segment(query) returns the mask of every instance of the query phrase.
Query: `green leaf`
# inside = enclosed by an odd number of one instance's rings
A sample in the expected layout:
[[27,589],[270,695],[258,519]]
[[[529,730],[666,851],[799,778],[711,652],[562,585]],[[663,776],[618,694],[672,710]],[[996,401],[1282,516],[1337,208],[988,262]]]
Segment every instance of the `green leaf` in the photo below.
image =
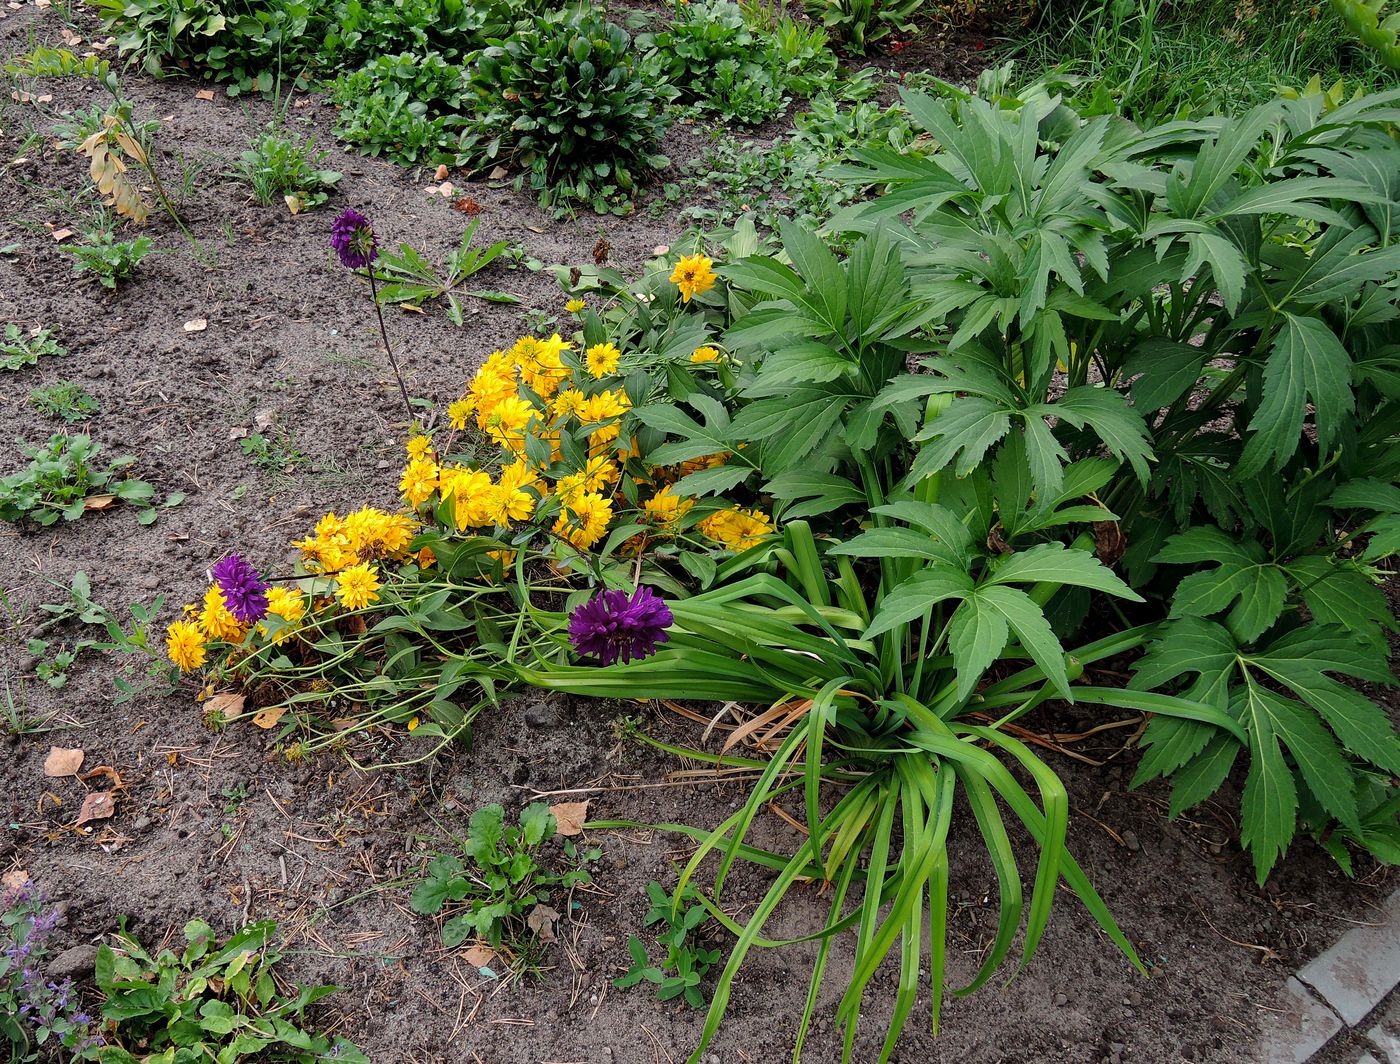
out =
[[1247,721],[1251,737],[1251,760],[1242,799],[1241,842],[1253,855],[1257,880],[1262,884],[1275,863],[1286,850],[1295,832],[1298,800],[1293,777],[1285,761],[1266,706],[1257,696],[1258,685],[1251,685],[1239,693],[1236,711]]
[[1343,420],[1353,409],[1350,356],[1329,326],[1320,319],[1285,313],[1286,326],[1279,334],[1264,370],[1263,397],[1248,426],[1249,435],[1236,472],[1239,478],[1255,477],[1267,467],[1281,468],[1298,449],[1309,399],[1312,403],[1320,453],[1327,455],[1341,431]]
[[974,586],[966,573],[944,568],[926,568],[895,587],[884,597],[863,636],[866,640],[921,617],[937,603],[952,598],[964,598],[973,592]]
[[1065,548],[1060,542],[1041,543],[1014,554],[993,566],[990,582],[994,584],[1021,583],[1043,583],[1078,586],[1095,589],[1137,602],[1145,601],[1088,551]]

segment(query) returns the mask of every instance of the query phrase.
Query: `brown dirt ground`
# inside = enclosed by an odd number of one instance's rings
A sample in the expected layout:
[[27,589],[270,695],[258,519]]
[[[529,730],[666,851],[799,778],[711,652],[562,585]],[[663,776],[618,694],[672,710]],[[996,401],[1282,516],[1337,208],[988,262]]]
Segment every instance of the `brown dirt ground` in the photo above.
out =
[[[147,529],[120,508],[53,529],[0,527],[0,582],[12,604],[0,638],[0,674],[21,707],[82,722],[67,731],[0,740],[0,872],[21,866],[66,906],[65,944],[96,942],[123,916],[151,944],[198,915],[227,932],[248,916],[280,920],[295,978],[345,985],[315,1016],[352,1038],[377,1061],[630,1064],[684,1060],[699,1033],[703,1014],[611,988],[644,912],[647,881],[672,882],[683,842],[644,831],[597,833],[605,854],[537,976],[509,986],[485,980],[437,943],[434,924],[407,909],[407,889],[384,885],[421,866],[445,832],[460,832],[471,809],[495,800],[515,809],[538,794],[570,790],[592,797],[595,817],[716,824],[741,798],[736,785],[668,785],[675,762],[613,737],[618,715],[639,712],[656,736],[695,743],[697,728],[659,708],[523,701],[479,718],[473,751],[454,750],[428,764],[363,773],[335,754],[294,766],[276,754],[270,734],[247,726],[208,732],[191,690],[116,703],[107,659],[89,653],[57,692],[36,681],[24,644],[38,610],[79,568],[90,572],[96,599],[114,605],[168,595],[164,618],[203,589],[208,565],[235,546],[262,567],[284,562],[288,544],[323,512],[394,501],[401,426],[397,396],[378,358],[368,296],[333,260],[326,239],[333,212],[346,203],[367,211],[385,241],[406,241],[439,260],[460,236],[462,217],[424,190],[428,175],[334,150],[330,165],[345,172],[341,193],[326,207],[297,217],[255,205],[221,172],[271,112],[263,101],[196,100],[197,83],[127,78],[139,115],[163,118],[166,151],[208,162],[183,214],[212,257],[202,263],[165,218],[148,227],[160,250],[114,295],[73,277],[46,226],[78,228],[86,166],[52,145],[53,112],[93,101],[82,83],[47,82],[53,103],[0,111],[0,248],[0,320],[58,326],[71,355],[0,380],[0,420],[31,443],[59,429],[28,408],[28,388],[71,376],[103,402],[90,431],[113,452],[139,454],[139,475],[189,500]],[[1072,791],[1072,847],[1153,972],[1139,978],[1065,893],[1038,956],[1016,980],[949,1003],[938,1039],[914,1022],[896,1055],[899,1062],[1245,1062],[1284,977],[1354,922],[1367,920],[1395,878],[1365,863],[1350,882],[1305,840],[1263,891],[1237,848],[1234,794],[1169,824],[1161,787],[1126,792],[1134,755],[1117,750],[1114,734],[1077,748],[1105,768],[1050,754]],[[625,270],[680,233],[642,210],[633,218],[555,222],[512,191],[475,185],[485,239],[516,238],[545,263],[585,262],[601,230]],[[800,948],[753,957],[708,1060],[768,1063],[789,1057],[812,953]],[[413,395],[449,402],[484,355],[522,331],[517,309],[480,303],[460,330],[437,310],[389,319]],[[966,826],[952,839],[951,979],[966,979],[992,938],[996,880]],[[124,781],[115,817],[93,832],[71,828],[83,787],[42,776],[49,742],[87,748],[89,764],[114,765]],[[232,437],[262,414],[291,434],[313,464],[273,479],[251,468]],[[0,52],[7,58],[58,31],[57,15],[0,7]],[[480,283],[517,292],[527,305],[559,313],[560,292],[548,276],[494,267]],[[881,971],[871,992],[855,1059],[875,1059],[895,976]],[[811,928],[825,904],[799,888],[771,931],[787,935]],[[353,753],[383,763],[417,754],[401,734],[370,739]],[[740,875],[724,902],[742,917],[763,891],[765,876]],[[823,1020],[804,1057],[813,1063],[839,1060],[838,1032]],[[328,107],[299,96],[295,109],[331,143]],[[829,1016],[846,972],[838,949],[818,1010]],[[698,138],[682,130],[665,147],[681,169],[697,154]],[[760,831],[791,845],[789,829],[775,816]],[[0,473],[19,467],[19,453],[6,443]],[[242,786],[249,796],[230,812],[225,792]],[[968,70],[965,49],[939,69]],[[182,323],[202,316],[208,330],[187,334]],[[1068,712],[1063,724],[1096,723],[1090,715]]]

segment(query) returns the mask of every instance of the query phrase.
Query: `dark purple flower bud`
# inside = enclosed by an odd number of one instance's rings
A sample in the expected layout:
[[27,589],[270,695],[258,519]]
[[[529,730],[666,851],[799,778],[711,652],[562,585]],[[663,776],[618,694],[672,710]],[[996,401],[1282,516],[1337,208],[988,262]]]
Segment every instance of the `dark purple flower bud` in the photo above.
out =
[[604,591],[574,610],[570,618],[569,631],[571,641],[579,654],[598,658],[605,667],[621,659],[623,663],[648,657],[656,653],[656,644],[670,640],[666,630],[673,622],[673,615],[662,600],[646,587],[639,587],[630,598],[623,591]]
[[331,244],[345,267],[352,269],[366,268],[377,259],[377,243],[370,220],[352,208],[345,208],[333,223],[331,233]]
[[235,554],[220,561],[212,568],[212,575],[231,613],[240,623],[247,624],[261,620],[268,612],[267,585],[252,566],[240,556]]

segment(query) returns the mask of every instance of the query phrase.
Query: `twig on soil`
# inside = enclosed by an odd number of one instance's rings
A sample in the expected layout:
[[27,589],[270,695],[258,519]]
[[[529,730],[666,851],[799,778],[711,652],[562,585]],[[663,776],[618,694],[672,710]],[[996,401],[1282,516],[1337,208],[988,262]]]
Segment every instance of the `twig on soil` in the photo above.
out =
[[1220,937],[1226,941],[1239,947],[1261,952],[1261,963],[1281,959],[1278,953],[1270,947],[1258,944],[1252,944],[1235,939],[1220,931],[1203,911],[1196,899],[1192,897],[1192,904],[1209,927]]

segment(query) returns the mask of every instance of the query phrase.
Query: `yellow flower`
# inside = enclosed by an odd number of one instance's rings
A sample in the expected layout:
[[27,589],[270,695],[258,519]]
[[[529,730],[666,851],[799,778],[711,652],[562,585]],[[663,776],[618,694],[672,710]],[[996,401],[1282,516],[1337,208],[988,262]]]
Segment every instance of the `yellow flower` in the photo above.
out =
[[293,635],[298,621],[304,616],[306,609],[305,598],[301,593],[289,588],[274,586],[267,591],[269,617],[274,615],[286,622],[273,630],[265,623],[258,624],[258,631],[265,636],[271,635],[274,644],[281,644]]
[[605,535],[612,516],[611,502],[596,493],[585,493],[574,498],[567,504],[565,513],[561,514],[554,526],[554,531],[578,550],[588,550]]
[[188,621],[176,621],[170,625],[167,631],[167,656],[182,671],[190,671],[203,665],[206,659],[205,641],[198,624]]
[[342,606],[348,609],[360,609],[378,600],[380,584],[375,567],[367,564],[359,564],[346,569],[338,574],[335,595]]
[[519,449],[523,444],[525,426],[539,413],[529,401],[518,396],[512,396],[501,401],[488,415],[482,427],[497,444],[515,453],[519,453]]
[[577,313],[585,309],[587,305],[585,300],[574,298],[567,301],[565,305],[566,312],[571,313]]
[[419,459],[431,454],[433,448],[431,439],[425,435],[418,435],[409,439],[406,444],[406,451],[411,459]]
[[617,475],[617,466],[606,456],[596,456],[588,459],[583,473],[586,491],[597,492],[606,487],[610,487]]
[[532,337],[522,337],[512,349],[510,357],[519,366],[522,379],[543,399],[549,400],[572,373],[562,362],[562,352],[573,349],[573,344],[563,340],[556,332],[548,340],[538,340]]
[[498,484],[514,488],[525,488],[538,487],[541,483],[538,475],[524,458],[520,458],[501,469],[498,478]]
[[461,398],[448,405],[448,416],[453,428],[459,431],[465,429],[467,420],[473,412],[475,405],[474,399],[469,398]]
[[453,504],[456,527],[461,530],[471,527],[478,527],[491,523],[485,508],[485,499],[492,486],[490,477],[486,472],[459,466],[454,466],[442,469],[439,488],[445,501],[450,499]]
[[562,503],[567,504],[586,490],[584,474],[576,472],[559,478],[554,485],[554,493]]
[[485,498],[484,505],[488,517],[498,526],[508,526],[514,521],[526,519],[534,510],[534,498],[523,490],[508,484],[498,484],[488,491]]
[[416,507],[424,503],[437,488],[439,471],[437,463],[430,457],[412,459],[404,471],[400,483],[400,490],[411,506]]
[[291,623],[299,621],[305,615],[306,605],[304,596],[298,591],[288,587],[274,586],[267,591],[268,611]]
[[203,609],[200,614],[199,625],[208,640],[231,642],[241,639],[245,630],[228,608],[222,593],[217,586],[212,586],[205,592]]
[[759,511],[736,507],[710,515],[700,522],[701,531],[711,538],[738,551],[743,551],[761,542],[764,537],[773,531],[771,519]]
[[[603,391],[589,398],[580,409],[579,420],[586,425],[618,418],[630,408],[630,403],[624,391],[620,389]],[[603,443],[617,438],[620,432],[620,426],[615,422],[592,430],[591,440],[595,443]]]
[[621,353],[615,345],[609,342],[590,346],[586,353],[586,364],[591,375],[596,379],[600,379],[614,373],[617,369]]
[[691,363],[703,363],[716,361],[720,357],[717,349],[709,345],[696,348],[690,357]]
[[343,539],[346,547],[362,562],[388,556],[399,556],[406,550],[412,538],[416,523],[406,514],[391,515],[371,507],[366,507],[345,517]]
[[674,527],[681,518],[692,509],[694,503],[691,499],[673,494],[671,486],[667,486],[658,491],[653,497],[644,501],[643,506],[645,513],[663,527]]
[[578,416],[587,400],[587,396],[579,389],[571,387],[560,391],[552,403],[552,411],[556,418],[571,415]]
[[713,261],[708,257],[698,254],[681,258],[670,276],[670,281],[678,286],[684,302],[688,303],[693,297],[704,293],[712,288],[717,280],[712,270]]

